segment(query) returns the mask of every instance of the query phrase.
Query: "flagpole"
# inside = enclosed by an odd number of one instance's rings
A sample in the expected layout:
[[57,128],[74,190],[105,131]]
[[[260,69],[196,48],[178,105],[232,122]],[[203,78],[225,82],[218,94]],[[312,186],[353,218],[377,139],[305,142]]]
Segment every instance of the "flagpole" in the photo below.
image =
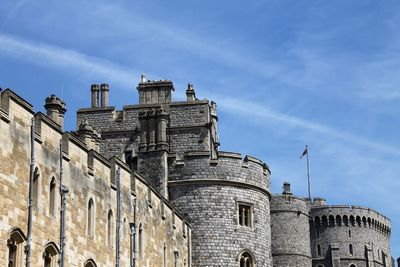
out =
[[311,201],[312,201],[311,198],[311,194],[310,179],[310,175],[309,160],[309,152],[308,145],[306,145],[306,149],[307,153],[306,152],[307,160],[307,169],[308,185],[308,196],[310,200]]

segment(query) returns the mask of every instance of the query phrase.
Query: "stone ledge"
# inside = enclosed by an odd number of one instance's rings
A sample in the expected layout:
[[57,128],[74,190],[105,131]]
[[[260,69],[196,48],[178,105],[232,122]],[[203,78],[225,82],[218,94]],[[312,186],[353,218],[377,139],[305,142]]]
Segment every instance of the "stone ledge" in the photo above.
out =
[[267,190],[255,185],[234,181],[225,180],[213,179],[194,179],[192,180],[168,181],[168,186],[176,186],[197,185],[213,185],[229,186],[238,187],[257,190],[268,196],[269,200],[271,200],[271,193]]

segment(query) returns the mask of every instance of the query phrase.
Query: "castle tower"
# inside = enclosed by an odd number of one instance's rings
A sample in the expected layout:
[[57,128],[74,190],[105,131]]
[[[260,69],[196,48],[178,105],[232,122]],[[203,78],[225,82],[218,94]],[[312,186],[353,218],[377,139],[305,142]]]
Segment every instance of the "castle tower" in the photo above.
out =
[[45,107],[47,114],[47,116],[60,126],[62,130],[64,126],[64,115],[67,110],[66,111],[66,106],[65,102],[55,95],[51,95],[51,96],[46,98],[44,107]]
[[279,195],[273,195],[271,201],[271,225],[272,247],[273,267],[311,267],[312,265],[310,246],[310,233],[308,209],[307,203],[304,199],[293,196],[289,183],[285,182],[283,188],[283,193]]
[[372,209],[358,206],[330,206],[326,205],[325,200],[318,198],[311,207],[310,216],[312,220],[311,229],[311,249],[314,267],[322,264],[335,267],[355,265],[353,266],[391,266],[391,260],[390,242],[391,224],[390,220]]

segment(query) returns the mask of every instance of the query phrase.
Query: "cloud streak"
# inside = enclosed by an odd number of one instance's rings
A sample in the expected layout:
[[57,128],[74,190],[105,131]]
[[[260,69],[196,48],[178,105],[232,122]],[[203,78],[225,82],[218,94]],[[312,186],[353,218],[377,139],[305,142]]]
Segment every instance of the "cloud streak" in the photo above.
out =
[[[38,65],[46,67],[57,67],[64,71],[67,70],[75,73],[79,73],[89,77],[98,77],[102,79],[106,76],[112,82],[120,85],[124,88],[130,88],[135,82],[134,71],[130,71],[128,67],[122,66],[101,58],[93,57],[71,50],[51,45],[18,38],[8,35],[0,35],[0,53],[25,60]],[[293,116],[278,112],[272,110],[255,102],[239,100],[235,98],[228,98],[214,95],[215,98],[225,111],[244,114],[248,116],[256,116],[269,119],[288,125],[297,127],[335,138],[339,138],[355,144],[378,150],[383,152],[400,155],[400,149],[392,147],[365,139],[358,136],[335,129],[335,128]]]
[[131,69],[100,58],[90,56],[71,50],[43,43],[18,38],[8,35],[0,34],[0,53],[6,56],[21,59],[29,62],[38,65],[48,68],[57,68],[63,71],[67,70],[79,75],[94,79],[102,79],[106,76],[112,82],[126,88],[130,88],[137,79],[139,73]]

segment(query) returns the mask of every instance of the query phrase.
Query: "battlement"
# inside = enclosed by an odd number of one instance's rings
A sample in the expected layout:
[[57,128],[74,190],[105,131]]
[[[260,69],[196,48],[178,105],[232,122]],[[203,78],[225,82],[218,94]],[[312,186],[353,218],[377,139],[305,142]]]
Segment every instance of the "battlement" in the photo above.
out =
[[240,153],[228,152],[219,152],[217,158],[211,158],[211,153],[208,151],[194,151],[184,153],[182,156],[174,154],[168,156],[169,172],[169,180],[171,185],[183,183],[201,183],[206,184],[219,183],[223,182],[235,184],[239,186],[250,186],[265,190],[269,195],[270,181],[270,171],[268,166],[259,159],[249,156],[243,157]]
[[[33,120],[35,127],[35,147],[36,153],[41,156],[36,158],[38,168],[50,168],[57,169],[59,165],[60,143],[62,149],[63,161],[65,172],[65,182],[68,187],[81,191],[87,190],[87,187],[93,182],[103,187],[108,187],[107,191],[115,192],[116,170],[120,168],[120,182],[122,190],[131,195],[137,195],[137,189],[144,190],[149,196],[147,198],[157,202],[162,202],[166,208],[164,212],[171,214],[182,222],[187,228],[191,226],[183,219],[180,213],[176,210],[138,173],[134,171],[116,156],[109,160],[90,147],[90,143],[81,138],[74,132],[63,132],[60,124],[41,112],[35,113],[32,105],[8,88],[7,90],[1,91],[0,100],[0,117],[2,125],[2,129],[0,137],[4,142],[9,142],[10,146],[2,146],[3,153],[12,153],[11,151],[16,148],[12,141],[17,137],[18,149],[22,153],[19,157],[28,159],[30,148],[30,127]],[[112,196],[104,195],[104,199],[108,199]],[[111,108],[105,108],[102,110],[111,110]],[[17,136],[12,136],[12,131]],[[51,99],[56,99],[55,95]],[[101,111],[100,107],[97,111]]]
[[310,211],[310,215],[312,218],[313,225],[316,227],[324,227],[347,226],[371,228],[384,235],[390,236],[391,232],[391,223],[390,219],[378,212],[372,209],[365,207],[360,206],[344,205],[326,205],[322,206],[312,206]]

